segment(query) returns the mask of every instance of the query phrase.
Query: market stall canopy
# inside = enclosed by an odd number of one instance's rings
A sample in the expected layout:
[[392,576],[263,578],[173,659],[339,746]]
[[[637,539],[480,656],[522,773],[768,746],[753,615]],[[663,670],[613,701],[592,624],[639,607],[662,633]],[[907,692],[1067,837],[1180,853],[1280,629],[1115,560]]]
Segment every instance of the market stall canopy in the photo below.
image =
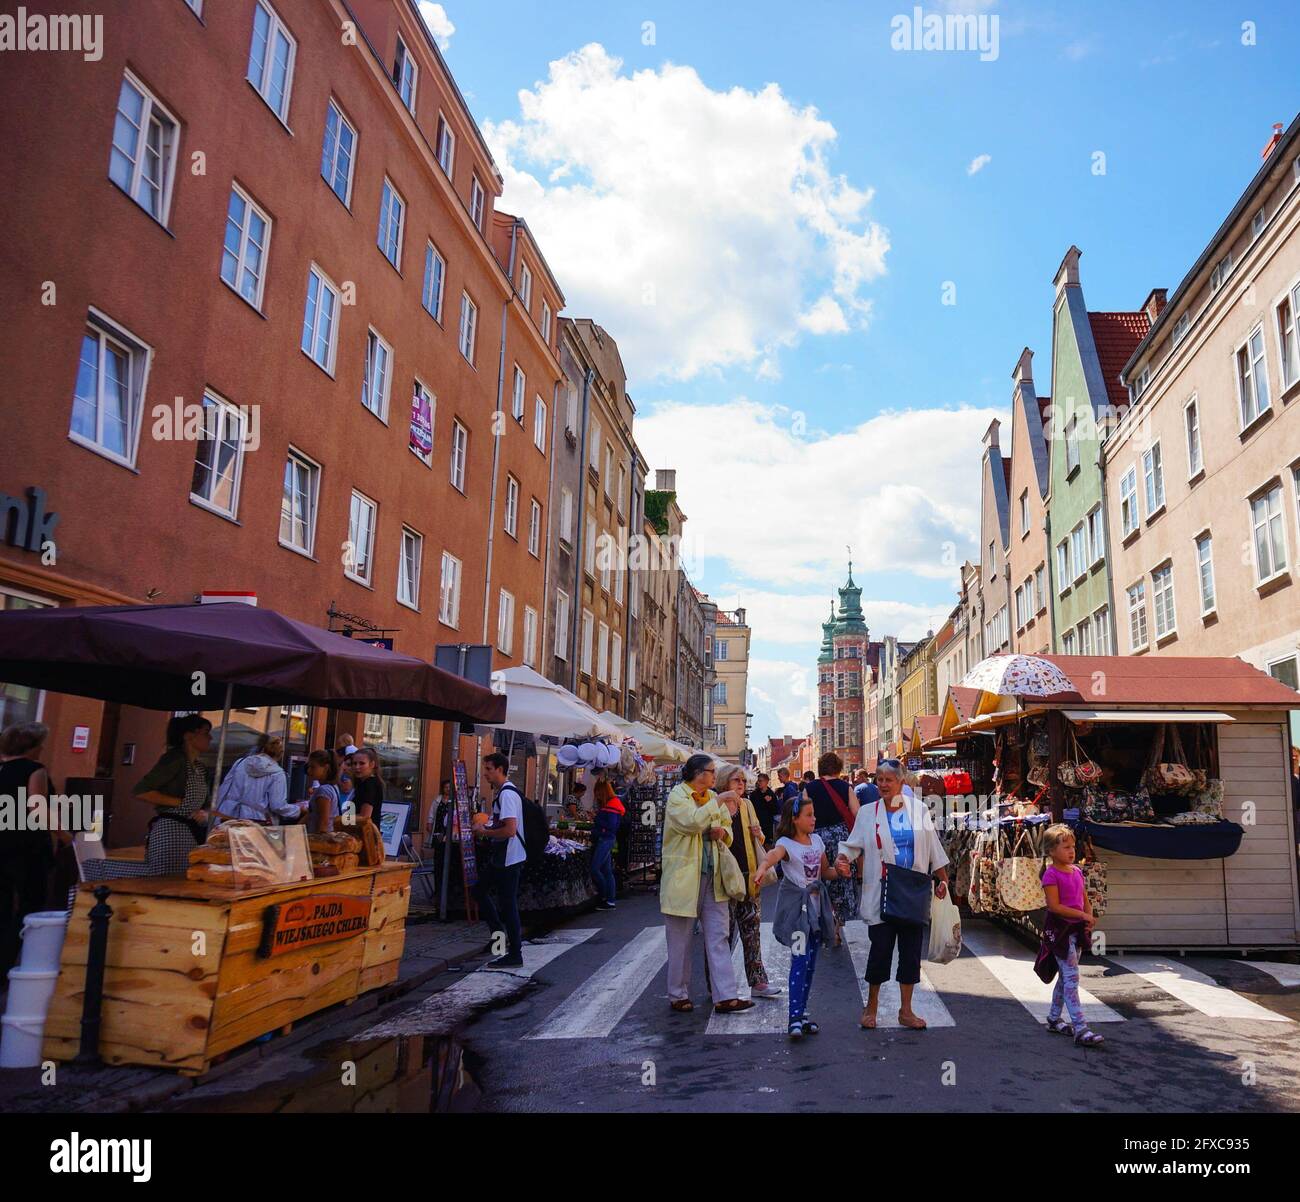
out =
[[640,722],[632,722],[625,728],[625,734],[636,739],[640,745],[643,754],[658,761],[685,763],[693,753],[690,749]]
[[1231,723],[1237,721],[1230,714],[1211,711],[1125,710],[1086,710],[1068,709],[1061,712],[1072,723],[1111,723],[1163,724],[1170,722],[1205,723]]
[[527,667],[519,666],[494,673],[494,679],[504,691],[505,711],[500,718],[483,724],[551,738],[606,738],[621,740],[625,732],[567,690]]
[[919,754],[928,747],[944,745],[939,738],[939,734],[941,715],[937,714],[919,714],[914,716],[909,743],[909,754]]
[[290,618],[273,610],[239,603],[45,608],[0,612],[0,680],[157,710],[211,709],[227,700],[236,708],[300,703],[395,716],[474,723],[498,720],[505,712],[505,698],[417,658],[376,647]]

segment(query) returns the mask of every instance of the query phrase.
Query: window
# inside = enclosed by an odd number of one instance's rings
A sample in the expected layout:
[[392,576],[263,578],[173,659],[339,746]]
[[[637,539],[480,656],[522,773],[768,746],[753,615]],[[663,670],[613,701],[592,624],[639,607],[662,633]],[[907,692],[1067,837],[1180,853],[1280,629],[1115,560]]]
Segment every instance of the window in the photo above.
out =
[[574,512],[573,505],[573,494],[568,488],[561,488],[560,525],[559,536],[565,542],[572,545],[573,521]]
[[547,406],[539,393],[535,396],[534,409],[534,423],[533,439],[535,447],[545,454],[546,444],[546,432]]
[[450,482],[459,492],[465,493],[467,456],[468,430],[458,421],[454,421],[451,440],[450,471]]
[[1285,570],[1287,565],[1285,534],[1282,513],[1282,487],[1277,484],[1251,501],[1252,524],[1255,552],[1257,583],[1268,581]]
[[1079,467],[1080,458],[1077,434],[1077,418],[1072,414],[1066,424],[1064,432],[1065,442],[1067,475]]
[[1229,276],[1233,265],[1231,252],[1215,266],[1211,276],[1211,293],[1217,292]]
[[202,14],[202,0],[185,0],[185,2],[197,16],[201,18]]
[[537,637],[537,611],[531,607],[525,607],[523,622],[523,663],[529,667],[536,667]]
[[311,555],[313,551],[320,469],[318,464],[290,448],[287,459],[283,484],[279,539],[282,544]]
[[621,605],[624,600],[624,579],[625,571],[621,568],[616,568],[613,573],[614,587],[614,598],[616,602]]
[[1089,618],[1084,618],[1077,626],[1079,654],[1089,656],[1094,653],[1093,642],[1093,631],[1092,624]]
[[1064,655],[1072,655],[1076,654],[1076,635],[1074,630],[1069,630],[1063,633],[1062,642],[1062,650]]
[[599,550],[599,561],[601,584],[602,589],[606,592],[610,592],[612,563],[614,552],[610,535],[603,532],[598,538]]
[[1270,676],[1280,681],[1293,690],[1300,689],[1300,681],[1298,681],[1298,670],[1300,663],[1296,656],[1289,656],[1269,664],[1267,670]]
[[728,704],[727,695],[727,682],[721,681],[714,683],[712,699],[714,704],[724,706]]
[[583,609],[582,614],[581,652],[580,669],[584,674],[590,676],[592,668],[593,640],[593,615],[589,610]]
[[624,498],[626,489],[626,468],[620,463],[618,470],[618,483],[616,499],[618,512],[621,518],[625,512]]
[[192,499],[207,507],[232,518],[236,516],[244,443],[244,417],[240,410],[223,399],[205,391],[202,402],[203,428],[197,441],[190,494]]
[[1122,534],[1126,536],[1139,528],[1140,521],[1139,501],[1137,496],[1136,466],[1131,466],[1122,477],[1120,483]]
[[328,102],[322,151],[321,174],[340,201],[349,207],[357,136],[354,128],[343,115],[333,99]]
[[328,374],[333,375],[337,340],[337,319],[340,298],[338,290],[314,264],[309,268],[309,274],[301,349]]
[[452,628],[457,628],[459,624],[459,615],[462,565],[460,560],[444,550],[441,561],[439,591],[439,621]]
[[220,278],[256,309],[261,310],[264,278],[264,264],[270,231],[270,219],[237,185],[233,185],[229,200]]
[[566,433],[577,434],[578,390],[570,381],[567,386],[565,423]]
[[401,533],[401,540],[397,594],[398,601],[414,609],[419,608],[419,591],[423,537],[418,533],[403,525]]
[[541,332],[544,342],[550,343],[552,313],[549,304],[543,300],[542,307]]
[[1143,581],[1138,581],[1127,589],[1130,642],[1130,650],[1135,651],[1145,649],[1148,643],[1148,636],[1145,594],[1145,585]]
[[1024,586],[1022,585],[1015,588],[1014,599],[1014,611],[1017,630],[1022,629],[1026,621],[1025,607]]
[[600,462],[599,456],[601,439],[601,428],[599,423],[593,419],[591,423],[591,429],[589,453],[589,466],[598,471]]
[[528,544],[528,550],[534,557],[540,557],[541,506],[537,500],[533,499],[530,503],[530,514]]
[[1198,475],[1203,470],[1203,464],[1199,424],[1198,399],[1194,395],[1187,403],[1184,410],[1189,480]]
[[1058,593],[1062,595],[1070,586],[1073,580],[1073,574],[1071,570],[1070,548],[1068,540],[1063,540],[1056,546]]
[[627,688],[629,692],[636,690],[637,685],[637,653],[635,645],[629,647],[628,660]]
[[1035,597],[1037,604],[1037,609],[1041,611],[1046,609],[1048,595],[1045,583],[1045,565],[1040,565],[1035,571]]
[[382,190],[377,237],[377,243],[387,259],[400,271],[400,261],[405,205],[403,199],[388,179],[385,177]]
[[418,379],[413,382],[412,403],[408,441],[409,449],[428,466],[432,465],[433,436],[436,399]]
[[1148,519],[1165,505],[1160,443],[1156,442],[1143,454],[1142,461]]
[[612,447],[607,441],[605,453],[605,460],[603,478],[603,483],[604,493],[607,499],[609,497],[613,478],[613,452]]
[[365,585],[370,583],[377,508],[375,502],[355,490],[351,494],[349,518],[348,541],[344,556],[345,575]]
[[609,642],[610,628],[605,622],[600,622],[598,627],[597,650],[597,681],[606,682],[608,677]]
[[1277,307],[1278,339],[1281,363],[1281,372],[1284,390],[1289,389],[1300,380],[1300,283],[1297,283]]
[[1265,211],[1262,209],[1256,213],[1252,219],[1252,241],[1258,238],[1263,231],[1267,220]]
[[1130,389],[1130,399],[1135,402],[1145,393],[1150,381],[1150,368],[1144,367],[1135,379]]
[[1252,333],[1246,344],[1239,348],[1236,353],[1241,423],[1241,429],[1246,429],[1269,408],[1269,392],[1263,331],[1262,325]]
[[1102,562],[1105,557],[1105,542],[1102,524],[1102,512],[1099,505],[1089,512],[1086,519],[1087,529],[1087,545],[1090,551],[1090,562],[1094,564]]
[[389,402],[392,350],[375,329],[369,328],[367,337],[364,379],[361,399],[364,407],[386,422]]
[[473,174],[471,184],[470,215],[475,226],[482,231],[485,212],[485,192],[477,176]]
[[408,111],[415,113],[417,83],[418,83],[418,66],[399,35],[396,45],[396,53],[392,77],[401,98]]
[[462,293],[459,328],[459,349],[464,358],[473,365],[474,359],[477,313],[477,308],[469,297],[467,293]]
[[1185,312],[1179,316],[1175,323],[1172,334],[1172,345],[1176,347],[1186,336],[1190,329],[1191,319],[1191,313]]
[[1152,598],[1154,610],[1156,637],[1160,639],[1176,631],[1176,616],[1172,567],[1170,562],[1152,570]]
[[714,659],[717,661],[726,661],[729,657],[729,641],[725,639],[718,639],[714,641]]
[[134,465],[143,404],[144,387],[150,356],[150,350],[123,331],[92,312],[84,331],[76,380],[69,433],[73,440],[128,466]]
[[1207,533],[1196,539],[1196,546],[1199,584],[1201,601],[1201,613],[1205,616],[1216,609],[1215,588],[1212,555],[1212,537]]
[[531,311],[532,274],[527,264],[521,262],[521,269],[519,293],[526,311]]
[[1092,619],[1095,648],[1095,653],[1100,656],[1107,656],[1111,654],[1110,639],[1109,615],[1107,606],[1103,606],[1095,612]]
[[557,591],[554,655],[561,660],[567,662],[568,658],[569,632],[569,596],[562,590]]
[[119,95],[110,155],[109,178],[160,223],[166,224],[170,206],[178,136],[178,123],[134,76],[128,73],[124,76]]
[[522,425],[524,418],[526,380],[525,375],[516,363],[514,367],[512,399],[512,416]]
[[1073,570],[1077,579],[1083,578],[1086,573],[1089,561],[1087,542],[1087,529],[1083,523],[1079,523],[1070,533],[1070,556]]
[[594,518],[588,517],[586,524],[586,536],[584,550],[584,563],[586,574],[594,578],[595,574],[595,561],[596,541],[597,533]]
[[501,589],[499,595],[497,638],[497,647],[500,652],[507,655],[512,654],[515,607],[515,597],[505,589]]
[[512,476],[508,476],[506,490],[505,518],[504,527],[506,532],[513,537],[517,537],[517,529],[519,502],[519,482]]
[[445,118],[439,117],[437,140],[437,159],[446,176],[450,179],[453,175],[456,138]]
[[617,632],[611,634],[610,688],[617,691],[620,687],[623,649],[622,638]]
[[1024,536],[1029,533],[1030,525],[1030,517],[1028,499],[1028,489],[1021,492],[1019,500],[1020,528],[1021,535]]
[[254,22],[247,74],[247,78],[281,121],[287,123],[287,118],[296,44],[281,20],[264,0],[257,0],[254,12]]
[[422,295],[422,305],[432,317],[441,322],[442,316],[446,268],[445,260],[430,241],[426,246],[426,254]]

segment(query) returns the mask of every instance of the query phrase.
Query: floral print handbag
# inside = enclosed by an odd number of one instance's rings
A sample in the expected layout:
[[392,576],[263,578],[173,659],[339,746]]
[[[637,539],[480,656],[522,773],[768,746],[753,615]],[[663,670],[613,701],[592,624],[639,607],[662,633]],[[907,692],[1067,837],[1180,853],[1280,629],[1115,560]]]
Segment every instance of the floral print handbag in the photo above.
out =
[[1105,863],[1096,859],[1095,847],[1091,838],[1086,838],[1083,844],[1084,860],[1082,867],[1085,879],[1085,886],[1094,916],[1100,918],[1105,914],[1107,899],[1107,873]]

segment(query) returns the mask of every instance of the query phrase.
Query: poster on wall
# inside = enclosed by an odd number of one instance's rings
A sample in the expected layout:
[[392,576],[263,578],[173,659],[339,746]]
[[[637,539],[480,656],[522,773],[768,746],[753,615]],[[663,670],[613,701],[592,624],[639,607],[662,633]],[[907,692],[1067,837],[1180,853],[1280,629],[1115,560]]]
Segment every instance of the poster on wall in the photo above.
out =
[[392,858],[399,855],[411,808],[411,803],[399,802],[382,802],[381,807],[380,830],[386,856]]
[[409,437],[409,449],[427,463],[431,461],[433,440],[431,399],[426,391],[417,384],[413,393]]

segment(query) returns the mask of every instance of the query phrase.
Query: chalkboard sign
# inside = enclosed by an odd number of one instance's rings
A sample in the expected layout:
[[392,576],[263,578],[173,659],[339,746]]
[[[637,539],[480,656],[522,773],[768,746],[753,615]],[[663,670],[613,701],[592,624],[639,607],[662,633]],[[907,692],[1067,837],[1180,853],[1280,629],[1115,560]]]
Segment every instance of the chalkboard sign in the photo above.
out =
[[463,879],[467,891],[477,883],[477,869],[475,855],[472,818],[470,810],[466,768],[464,760],[456,760],[453,771],[456,800],[456,808],[463,867]]

